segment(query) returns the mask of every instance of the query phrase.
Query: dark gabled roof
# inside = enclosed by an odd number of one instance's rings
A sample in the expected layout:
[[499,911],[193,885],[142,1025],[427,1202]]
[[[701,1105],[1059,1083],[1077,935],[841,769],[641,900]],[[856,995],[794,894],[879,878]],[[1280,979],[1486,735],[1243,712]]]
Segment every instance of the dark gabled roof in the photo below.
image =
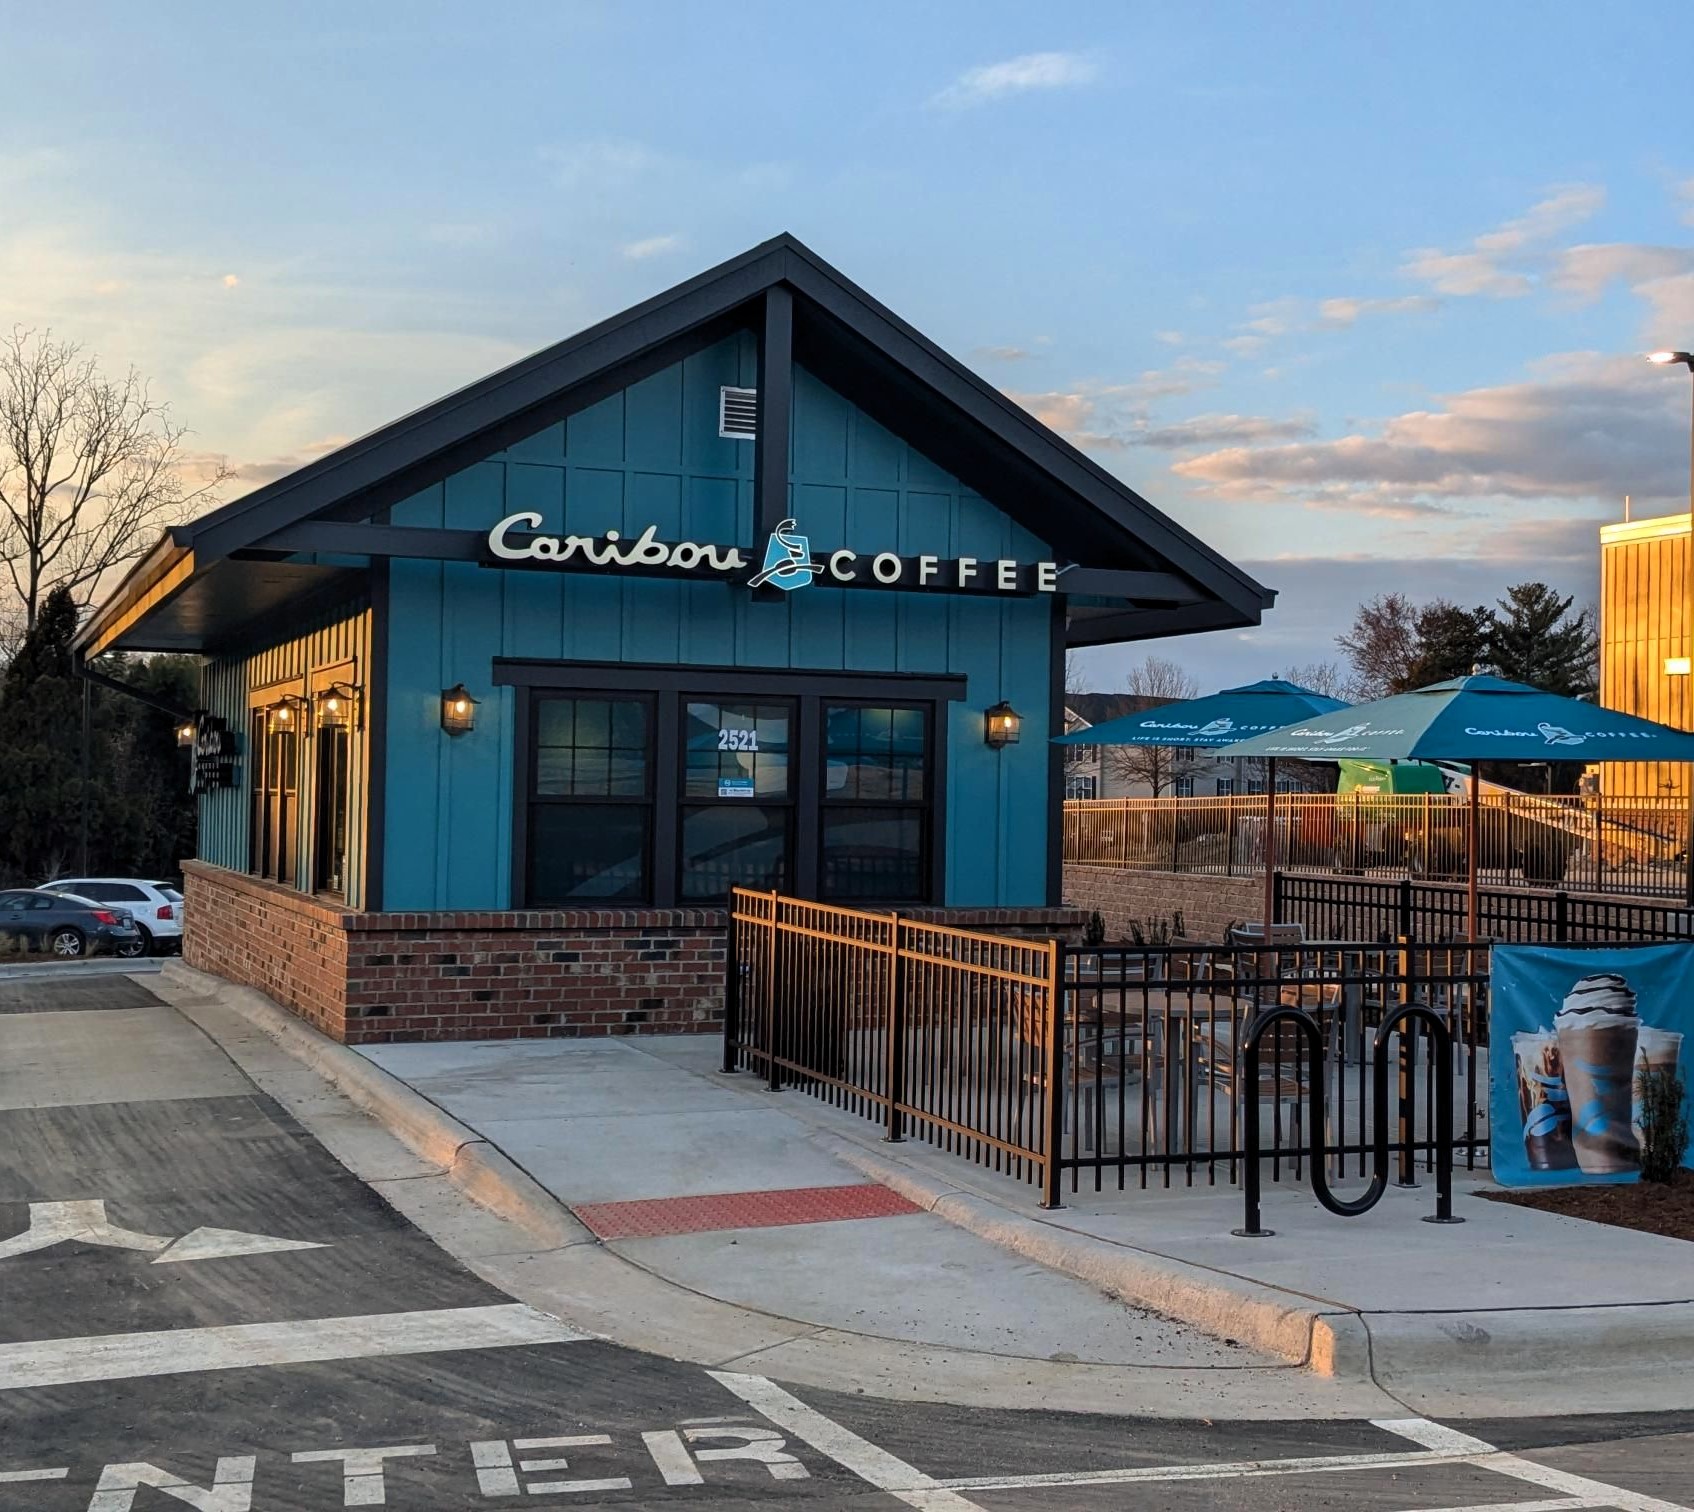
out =
[[790,235],[783,234],[673,288],[391,423],[186,525],[176,527],[98,611],[79,639],[84,646],[112,643],[116,633],[102,630],[117,612],[134,621],[145,597],[160,603],[159,580],[196,578],[239,553],[263,550],[266,538],[312,519],[363,519],[490,453],[748,324],[766,291],[783,284],[794,293],[794,358],[1082,568],[1176,574],[1193,590],[1150,611],[1111,592],[1072,592],[1073,621],[1094,627],[1072,641],[1101,641],[1256,623],[1275,596],[941,349]]

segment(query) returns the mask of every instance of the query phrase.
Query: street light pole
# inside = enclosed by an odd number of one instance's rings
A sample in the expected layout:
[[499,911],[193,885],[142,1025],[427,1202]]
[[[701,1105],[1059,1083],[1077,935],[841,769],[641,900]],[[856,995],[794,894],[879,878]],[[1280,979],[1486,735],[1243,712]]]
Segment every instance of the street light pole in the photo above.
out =
[[[1685,582],[1684,625],[1685,654],[1682,660],[1682,673],[1690,679],[1686,685],[1687,723],[1694,730],[1694,383],[1691,383],[1690,472],[1688,560]],[[1687,777],[1688,795],[1687,832],[1685,846],[1685,905],[1694,909],[1694,764],[1690,764]],[[1694,352],[1683,350],[1662,350],[1648,354],[1648,361],[1658,365],[1684,365],[1694,379]]]

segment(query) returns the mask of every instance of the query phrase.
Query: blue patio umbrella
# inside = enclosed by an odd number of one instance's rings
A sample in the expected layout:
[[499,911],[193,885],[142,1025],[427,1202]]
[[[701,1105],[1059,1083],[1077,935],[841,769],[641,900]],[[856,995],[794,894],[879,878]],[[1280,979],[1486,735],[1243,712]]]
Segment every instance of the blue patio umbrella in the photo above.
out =
[[1606,708],[1489,675],[1475,674],[1326,714],[1227,746],[1224,755],[1336,760],[1345,757],[1463,761],[1470,765],[1468,928],[1471,939],[1477,937],[1478,779],[1474,763],[1487,760],[1553,762],[1651,761],[1694,762],[1694,734]]
[[[1267,679],[1200,698],[1163,704],[1055,738],[1057,744],[1170,746],[1217,749],[1350,707],[1344,702],[1279,679]],[[1264,847],[1266,938],[1274,911],[1275,801],[1275,757],[1267,761],[1266,825]]]

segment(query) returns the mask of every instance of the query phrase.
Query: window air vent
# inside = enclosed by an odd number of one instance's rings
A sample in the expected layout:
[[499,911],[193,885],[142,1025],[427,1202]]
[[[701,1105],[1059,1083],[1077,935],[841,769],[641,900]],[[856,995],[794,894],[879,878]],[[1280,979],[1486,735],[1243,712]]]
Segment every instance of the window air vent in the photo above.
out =
[[755,439],[757,431],[757,390],[752,388],[730,387],[720,388],[720,437],[735,439]]

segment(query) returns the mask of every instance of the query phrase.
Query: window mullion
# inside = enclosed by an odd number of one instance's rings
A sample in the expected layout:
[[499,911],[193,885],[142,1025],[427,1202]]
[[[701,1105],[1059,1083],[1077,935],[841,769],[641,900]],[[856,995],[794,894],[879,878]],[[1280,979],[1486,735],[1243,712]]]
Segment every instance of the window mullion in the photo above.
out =
[[652,818],[650,829],[652,852],[653,900],[657,906],[678,906],[679,884],[682,767],[686,757],[681,738],[681,709],[685,695],[679,692],[656,694],[648,766],[652,776]]

